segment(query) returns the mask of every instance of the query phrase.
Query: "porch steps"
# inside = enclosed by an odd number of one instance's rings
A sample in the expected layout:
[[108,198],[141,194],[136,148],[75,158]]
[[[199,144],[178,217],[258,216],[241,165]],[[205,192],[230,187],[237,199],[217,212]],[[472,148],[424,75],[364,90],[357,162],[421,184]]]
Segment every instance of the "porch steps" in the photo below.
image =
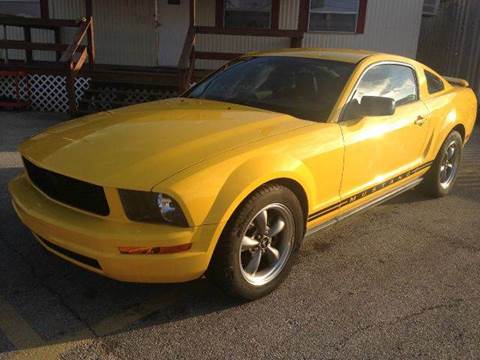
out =
[[104,82],[96,80],[92,80],[89,89],[86,90],[79,102],[77,116],[87,114],[113,109],[130,105],[177,96],[178,92],[178,87],[172,86],[161,86],[115,82]]
[[[78,104],[78,110],[75,116],[79,116],[145,102],[178,96],[179,76],[177,69],[162,69],[162,71],[149,72],[141,71],[116,71],[97,69],[92,75],[89,88],[85,91]],[[195,73],[197,79],[205,76],[208,73],[204,71],[199,71]]]

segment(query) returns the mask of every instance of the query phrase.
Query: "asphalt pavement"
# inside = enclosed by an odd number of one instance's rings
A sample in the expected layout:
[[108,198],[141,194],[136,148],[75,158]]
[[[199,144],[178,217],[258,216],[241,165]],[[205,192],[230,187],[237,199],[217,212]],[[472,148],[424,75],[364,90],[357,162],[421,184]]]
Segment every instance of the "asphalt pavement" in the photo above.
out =
[[466,148],[457,185],[451,196],[431,200],[415,189],[377,207],[317,233],[306,241],[290,276],[278,290],[262,299],[247,304],[231,300],[205,279],[177,285],[148,285],[123,283],[101,277],[76,267],[46,252],[15,216],[6,188],[7,182],[22,169],[16,148],[20,141],[65,118],[61,115],[0,112],[0,359],[20,358],[39,359],[209,359],[213,358],[320,359],[360,358],[365,359],[419,358],[442,359],[479,359],[480,355],[480,140],[479,128]]

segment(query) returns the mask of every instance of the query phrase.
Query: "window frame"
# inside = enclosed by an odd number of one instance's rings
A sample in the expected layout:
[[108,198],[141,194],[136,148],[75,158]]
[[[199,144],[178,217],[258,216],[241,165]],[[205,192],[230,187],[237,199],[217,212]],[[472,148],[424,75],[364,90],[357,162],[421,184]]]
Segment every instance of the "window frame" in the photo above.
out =
[[395,108],[413,104],[421,100],[420,98],[420,94],[419,79],[418,75],[417,70],[413,65],[407,63],[396,61],[382,61],[370,64],[362,73],[355,83],[355,84],[349,95],[344,103],[340,114],[338,118],[338,122],[349,121],[344,119],[344,117],[347,106],[350,102],[354,96],[361,81],[368,71],[377,66],[384,65],[392,65],[403,66],[409,68],[413,73],[415,81],[417,99],[406,103],[395,106]]
[[278,29],[278,0],[270,0],[271,4],[270,7],[269,26],[264,28],[250,27],[228,27],[226,24],[226,15],[227,9],[226,4],[227,0],[220,0],[222,3],[222,28],[225,29],[232,30],[230,29],[237,30],[256,30],[265,31]]
[[[358,3],[356,12],[346,12],[336,11],[338,12],[330,11],[317,11],[313,12],[311,7],[312,1],[308,0],[308,12],[306,28],[308,33],[314,33],[312,34],[318,33],[333,34],[331,33],[338,34],[355,34],[363,31],[359,31],[359,24],[361,20],[360,18],[362,15],[362,0],[358,0]],[[312,13],[325,14],[355,14],[355,20],[354,31],[346,31],[324,30],[311,30],[310,25],[311,15]]]

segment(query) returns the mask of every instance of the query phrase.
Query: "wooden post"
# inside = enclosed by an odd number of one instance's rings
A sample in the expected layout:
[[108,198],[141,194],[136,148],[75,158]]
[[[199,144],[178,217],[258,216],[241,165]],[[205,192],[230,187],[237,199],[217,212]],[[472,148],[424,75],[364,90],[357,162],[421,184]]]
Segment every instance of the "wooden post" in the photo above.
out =
[[302,47],[303,35],[298,35],[300,36],[291,37],[290,42],[290,47],[293,48],[300,48]]
[[[24,35],[24,41],[30,43],[31,43],[31,27],[27,26],[25,26],[23,27]],[[26,50],[25,53],[26,57],[26,61],[27,63],[31,63],[33,59],[32,52],[32,50]]]
[[190,27],[195,26],[196,14],[196,0],[190,0]]
[[279,24],[280,4],[280,0],[272,0],[271,11],[271,29],[276,30],[280,29],[279,28]]
[[[59,27],[57,28],[55,28],[54,31],[55,44],[61,44],[61,31]],[[60,59],[62,55],[62,53],[61,51],[57,51],[56,54],[56,61],[58,62]]]
[[92,0],[85,0],[85,14],[87,18],[93,16],[93,5]]
[[89,60],[90,70],[94,70],[95,64],[95,50],[93,20],[93,4],[92,0],[85,0],[85,8],[87,21],[90,21],[90,25],[87,30],[87,41],[88,39],[87,49]]
[[224,0],[216,0],[215,19],[215,26],[218,30],[218,28],[223,28],[224,26]]
[[71,64],[67,64],[66,85],[67,94],[68,98],[69,110],[70,115],[72,115],[76,113],[77,109],[76,103],[75,84],[75,76],[74,72],[71,68]]
[[178,73],[179,75],[179,81],[178,85],[179,89],[179,95],[183,92],[185,88],[185,84],[186,70],[182,69],[179,69]]
[[195,32],[196,10],[196,0],[190,0],[190,28],[193,33],[190,57],[190,61],[189,68],[187,74],[188,74],[186,87],[189,88],[194,80],[195,64],[196,60],[195,47],[196,37]]
[[308,27],[309,7],[309,1],[307,0],[300,0],[300,4],[299,5],[300,7],[298,17],[298,24],[297,26],[299,31],[304,32],[306,32]]
[[40,0],[40,4],[41,16],[42,19],[49,19],[49,1],[47,0]]
[[310,4],[309,0],[300,0],[299,5],[299,9],[297,29],[301,35],[297,37],[291,38],[291,47],[302,47],[303,37],[304,33],[308,31],[309,12],[309,8]]
[[195,44],[195,40],[193,40],[192,51],[191,49],[190,65],[188,73],[188,78],[187,89],[190,88],[193,83],[195,83],[195,65],[196,59]]
[[88,39],[87,49],[89,61],[90,69],[92,72],[95,68],[95,51],[94,30],[94,24],[93,17],[90,17],[89,22],[90,20],[90,25],[87,30],[87,41]]

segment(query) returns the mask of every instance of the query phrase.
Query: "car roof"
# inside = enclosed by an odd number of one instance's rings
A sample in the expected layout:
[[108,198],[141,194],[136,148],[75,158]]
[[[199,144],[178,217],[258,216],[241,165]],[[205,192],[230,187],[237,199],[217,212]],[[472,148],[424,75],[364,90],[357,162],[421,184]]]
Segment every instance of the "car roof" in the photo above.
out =
[[256,52],[252,52],[245,55],[246,56],[283,56],[296,57],[311,58],[346,62],[351,63],[357,63],[369,56],[374,55],[380,55],[380,53],[365,50],[347,49],[335,49],[313,48],[289,48],[279,50]]

